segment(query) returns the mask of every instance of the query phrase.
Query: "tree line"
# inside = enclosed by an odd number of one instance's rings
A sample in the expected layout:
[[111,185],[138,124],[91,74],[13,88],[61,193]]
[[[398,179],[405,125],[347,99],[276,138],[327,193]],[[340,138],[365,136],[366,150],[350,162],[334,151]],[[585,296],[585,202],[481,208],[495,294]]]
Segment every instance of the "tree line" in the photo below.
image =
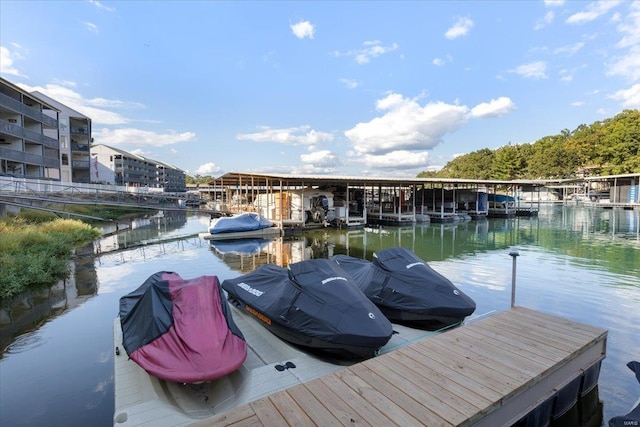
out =
[[629,173],[640,173],[640,110],[635,110],[625,110],[612,118],[595,122],[589,126],[582,124],[573,131],[563,130],[558,135],[546,136],[533,143],[527,143],[504,146],[494,150],[486,148],[459,156],[449,162],[439,171],[422,171],[417,177],[431,177],[497,180],[572,178],[581,175],[611,175]]

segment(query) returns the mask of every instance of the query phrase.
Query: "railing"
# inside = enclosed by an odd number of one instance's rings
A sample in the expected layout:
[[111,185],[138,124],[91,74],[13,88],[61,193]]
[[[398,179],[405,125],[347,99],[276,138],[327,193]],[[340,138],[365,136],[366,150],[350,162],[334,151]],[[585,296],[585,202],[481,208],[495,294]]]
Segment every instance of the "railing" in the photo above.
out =
[[88,135],[88,129],[84,127],[71,127],[70,131],[73,135],[74,134]]
[[59,148],[59,144],[58,140],[49,137],[37,132],[32,131],[21,126],[10,123],[0,119],[0,132],[19,138],[25,139],[31,142],[39,143],[48,147],[57,149]]
[[88,160],[73,160],[72,162],[72,166],[75,170],[75,168],[89,169],[90,167],[90,161]]
[[30,107],[15,99],[4,94],[0,94],[0,104],[8,107],[24,115],[49,126],[58,129],[58,121],[44,114],[36,108]]
[[0,147],[0,158],[15,162],[24,163],[55,168],[59,168],[59,159],[44,156],[10,149],[6,148]]
[[40,179],[20,178],[4,176],[0,176],[0,194],[5,194],[10,193],[14,194],[27,193],[79,193],[122,192],[138,194],[163,193],[163,189],[159,188],[121,186],[106,184],[65,183],[58,181]]
[[71,145],[71,149],[72,151],[76,151],[89,152],[90,150],[90,148],[88,144],[81,144],[74,142],[72,142]]

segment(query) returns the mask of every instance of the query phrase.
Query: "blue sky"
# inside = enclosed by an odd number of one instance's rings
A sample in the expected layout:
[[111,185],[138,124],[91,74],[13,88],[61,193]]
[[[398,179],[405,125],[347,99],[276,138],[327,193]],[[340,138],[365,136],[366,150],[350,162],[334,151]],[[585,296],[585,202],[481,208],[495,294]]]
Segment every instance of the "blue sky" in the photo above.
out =
[[0,1],[0,70],[2,77],[30,91],[37,90],[92,118],[95,141],[175,165],[191,174],[218,176],[229,171],[325,175],[413,177],[420,171],[440,168],[456,156],[483,148],[495,149],[506,144],[531,143],[541,138],[615,116],[625,109],[640,108],[640,1],[499,1],[323,2],[106,1]]

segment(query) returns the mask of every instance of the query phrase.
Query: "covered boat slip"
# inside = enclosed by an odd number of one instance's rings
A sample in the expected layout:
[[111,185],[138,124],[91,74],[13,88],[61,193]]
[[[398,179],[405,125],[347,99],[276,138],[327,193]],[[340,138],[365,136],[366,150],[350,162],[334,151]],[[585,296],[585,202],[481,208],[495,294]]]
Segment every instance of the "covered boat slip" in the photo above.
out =
[[574,395],[586,393],[595,385],[600,361],[605,357],[607,331],[524,308],[516,307],[469,324],[407,345],[396,350],[348,367],[336,368],[333,372],[192,424],[192,426],[353,425],[504,426],[513,424],[572,384],[579,384]]
[[[494,193],[499,189],[509,188],[511,193],[521,186],[538,189],[544,187],[549,182],[538,180],[519,180],[511,181],[444,178],[414,178],[400,179],[388,178],[272,175],[230,172],[210,182],[212,194],[223,195],[226,208],[232,212],[255,211],[269,219],[285,226],[307,227],[322,223],[324,218],[340,227],[355,227],[367,224],[380,225],[400,225],[430,219],[435,222],[454,221],[461,216],[482,217],[488,216],[487,193]],[[332,194],[329,208],[321,212],[314,208],[313,192],[324,192]],[[314,222],[309,220],[318,212],[320,219]],[[529,202],[528,206],[538,206]],[[294,202],[301,197],[302,201]]]
[[[114,426],[184,426],[249,403],[302,383],[336,372],[355,362],[342,361],[338,363],[322,359],[288,344],[271,333],[254,317],[230,305],[234,321],[245,337],[248,347],[247,358],[239,370],[215,381],[199,384],[181,384],[160,380],[147,374],[138,364],[128,358],[122,347],[122,333],[119,318],[114,321],[114,344],[121,354],[114,356],[115,400]],[[414,329],[394,324],[395,334],[381,350],[381,355],[436,333]],[[286,368],[287,361],[294,364],[296,368]]]

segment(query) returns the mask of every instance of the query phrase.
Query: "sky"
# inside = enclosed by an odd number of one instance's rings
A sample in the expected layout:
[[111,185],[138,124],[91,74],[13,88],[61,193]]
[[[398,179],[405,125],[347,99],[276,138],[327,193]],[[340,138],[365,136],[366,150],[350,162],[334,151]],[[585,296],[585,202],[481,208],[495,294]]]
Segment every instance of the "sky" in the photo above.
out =
[[541,138],[610,118],[626,109],[640,109],[640,1],[387,1],[54,1],[1,0],[0,5],[0,76],[30,92],[37,90],[92,119],[94,142],[162,161],[196,175],[217,177],[227,172],[414,178],[420,171],[437,170],[457,156],[486,148],[493,150],[509,144],[533,143]]

